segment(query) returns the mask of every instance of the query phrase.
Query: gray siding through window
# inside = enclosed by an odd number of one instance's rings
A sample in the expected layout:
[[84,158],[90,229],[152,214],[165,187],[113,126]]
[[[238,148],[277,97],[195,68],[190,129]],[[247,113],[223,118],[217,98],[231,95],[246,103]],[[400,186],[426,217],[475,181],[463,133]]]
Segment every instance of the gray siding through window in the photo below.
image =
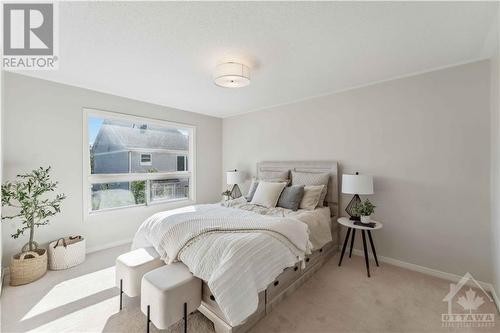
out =
[[102,174],[125,173],[129,173],[129,153],[126,151],[120,151],[117,152],[102,153],[98,155],[94,156],[94,165],[93,169],[95,174]]
[[[189,148],[189,137],[181,131],[174,128],[166,128],[117,121],[111,120],[104,120],[101,126],[91,149],[93,168],[93,174],[128,173],[157,172],[166,172],[185,171],[186,167],[180,170],[178,166],[183,167],[187,164],[187,157]],[[151,163],[141,163],[141,154],[151,154]],[[186,163],[180,163],[180,157],[186,160]]]
[[155,152],[151,153],[152,161],[151,165],[141,165],[141,155],[147,152],[131,152],[131,173],[148,172],[170,172],[177,171],[177,154],[159,152]]

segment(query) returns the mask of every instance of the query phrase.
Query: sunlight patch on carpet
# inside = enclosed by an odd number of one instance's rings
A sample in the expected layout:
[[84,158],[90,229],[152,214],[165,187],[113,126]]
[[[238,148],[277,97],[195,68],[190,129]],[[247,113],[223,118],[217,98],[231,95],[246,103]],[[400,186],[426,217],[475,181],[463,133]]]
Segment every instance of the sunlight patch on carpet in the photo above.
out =
[[21,320],[22,321],[26,320],[76,301],[83,299],[100,292],[115,287],[115,268],[113,266],[108,268],[87,274],[61,282],[52,288]]

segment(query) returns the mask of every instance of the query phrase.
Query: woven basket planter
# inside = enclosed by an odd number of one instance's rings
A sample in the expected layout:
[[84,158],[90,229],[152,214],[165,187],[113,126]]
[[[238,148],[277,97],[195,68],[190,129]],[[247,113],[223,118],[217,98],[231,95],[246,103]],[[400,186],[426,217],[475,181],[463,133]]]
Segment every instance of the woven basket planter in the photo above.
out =
[[33,251],[29,251],[17,254],[12,257],[10,265],[10,286],[17,286],[30,283],[42,277],[47,271],[47,250],[43,249],[37,249]]
[[49,259],[49,268],[52,270],[60,270],[69,268],[77,265],[82,263],[85,259],[86,255],[86,243],[84,238],[80,236],[71,236],[66,238],[60,238],[59,240],[51,242],[48,249],[49,253],[48,255]]

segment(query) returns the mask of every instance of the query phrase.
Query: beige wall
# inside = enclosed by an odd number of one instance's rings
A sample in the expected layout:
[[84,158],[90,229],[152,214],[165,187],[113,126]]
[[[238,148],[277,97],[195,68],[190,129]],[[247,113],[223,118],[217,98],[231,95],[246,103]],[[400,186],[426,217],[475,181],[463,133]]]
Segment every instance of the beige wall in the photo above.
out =
[[[378,84],[358,89],[225,119],[223,123],[223,166],[225,170],[236,168],[255,173],[255,163],[264,160],[338,160],[345,173],[358,172],[375,175],[375,195],[370,198],[377,206],[375,217],[384,223],[385,227],[373,235],[380,255],[447,272],[461,275],[468,271],[480,280],[491,281],[489,244],[490,240],[490,98],[490,70],[488,61],[483,61]],[[341,202],[345,206],[350,197],[344,195]]]
[[[497,296],[500,297],[500,203],[499,205],[500,197],[500,24],[497,28],[496,38],[498,43],[495,57],[491,60],[491,147],[491,246],[491,263],[493,276],[492,280]],[[500,16],[500,8],[499,10],[499,18]],[[500,308],[500,304],[496,305]]]
[[[4,75],[3,71],[0,71],[0,183],[3,182],[2,177],[2,162],[3,158],[2,149],[3,134],[2,127],[2,123],[4,104],[4,97],[3,99],[4,92],[3,88],[4,86],[3,81],[4,83]],[[2,228],[0,224],[0,295],[2,291],[1,287],[2,287],[3,283],[4,272],[3,270],[4,262],[2,259],[3,253],[2,232]],[[1,204],[0,207],[0,216],[2,212]],[[0,314],[1,312],[1,304],[0,306]]]
[[[82,108],[87,107],[196,125],[196,143],[197,199],[200,204],[220,200],[220,192],[222,161],[222,123],[221,119],[159,106],[101,93],[10,73],[5,73],[4,92],[5,104],[3,124],[4,139],[3,146],[4,179],[13,179],[15,175],[42,166],[51,165],[53,169],[53,176],[60,184],[58,188],[68,196],[62,206],[62,213],[52,219],[50,226],[36,229],[36,240],[43,243],[69,234],[83,234],[87,239],[87,246],[94,249],[132,238],[139,224],[148,216],[157,211],[164,210],[166,205],[157,205],[116,210],[92,215],[87,221],[83,221],[82,196],[83,137]],[[28,237],[14,241],[9,235],[15,231],[16,223],[3,223],[4,260],[11,254],[20,250]]]

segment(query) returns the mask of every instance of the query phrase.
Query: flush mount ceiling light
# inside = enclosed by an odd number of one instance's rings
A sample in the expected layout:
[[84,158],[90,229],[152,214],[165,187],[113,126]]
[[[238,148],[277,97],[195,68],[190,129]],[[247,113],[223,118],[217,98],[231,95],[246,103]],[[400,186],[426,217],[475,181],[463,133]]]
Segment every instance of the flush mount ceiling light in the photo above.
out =
[[246,66],[240,63],[228,62],[217,65],[214,75],[214,83],[221,87],[231,88],[235,88],[244,87],[250,84],[249,67]]

